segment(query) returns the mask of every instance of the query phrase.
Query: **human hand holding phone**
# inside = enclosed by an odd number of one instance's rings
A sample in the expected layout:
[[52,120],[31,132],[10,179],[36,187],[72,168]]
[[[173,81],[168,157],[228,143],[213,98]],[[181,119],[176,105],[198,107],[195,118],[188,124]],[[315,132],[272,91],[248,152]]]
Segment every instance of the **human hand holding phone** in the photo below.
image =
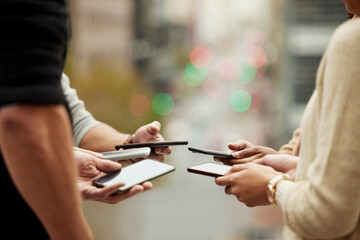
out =
[[[132,139],[134,144],[135,143],[139,143],[156,142],[161,142],[165,141],[162,135],[160,134],[161,126],[160,122],[156,121],[154,121],[137,129]],[[171,154],[171,147],[169,146],[163,146],[159,147],[150,149],[152,150],[149,157],[147,158],[154,159],[160,161],[164,161],[165,155],[167,155]],[[147,147],[149,146],[145,146],[143,147]]]
[[102,154],[79,148],[74,147],[73,150],[74,157],[77,163],[78,167],[78,186],[82,196],[83,200],[91,200],[98,201],[106,203],[114,204],[124,200],[131,197],[136,194],[140,192],[148,190],[152,188],[152,184],[149,182],[145,182],[142,184],[133,186],[127,193],[120,196],[112,194],[117,191],[119,187],[126,185],[120,182],[115,185],[103,188],[98,188],[93,185],[93,179],[98,178],[107,173],[121,170],[122,165],[113,161],[103,159]]
[[114,172],[112,172],[102,177],[98,178],[93,181],[94,185],[95,185],[101,188],[104,187],[108,187],[116,185],[123,182],[123,185],[119,187],[116,192],[119,194],[126,194],[134,186],[145,182],[161,176],[171,172],[175,170],[175,167],[154,160],[146,159]]

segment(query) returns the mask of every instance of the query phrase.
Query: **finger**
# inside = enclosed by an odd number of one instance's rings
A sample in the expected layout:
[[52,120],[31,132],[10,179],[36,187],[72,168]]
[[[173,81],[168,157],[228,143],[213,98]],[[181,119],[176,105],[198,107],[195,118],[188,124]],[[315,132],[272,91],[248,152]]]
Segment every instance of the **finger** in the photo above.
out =
[[144,191],[144,190],[143,186],[139,185],[135,185],[135,186],[130,189],[130,190],[125,193],[121,194],[114,194],[103,200],[103,202],[114,204],[129,198],[140,192]]
[[165,158],[164,155],[157,154],[153,153],[151,153],[148,157],[148,158],[162,162],[163,162]]
[[110,160],[103,160],[97,159],[95,160],[96,168],[99,170],[107,173],[116,171],[121,170],[122,166],[121,164]]
[[230,180],[229,176],[221,176],[223,177],[219,177],[215,178],[215,183],[220,186],[225,186],[230,185]]
[[153,188],[153,184],[150,182],[146,182],[142,184],[142,185],[144,189],[144,191],[145,191],[149,190]]
[[216,162],[220,162],[224,164],[225,165],[232,165],[231,161],[233,160],[229,159],[222,158],[216,157],[214,157],[214,159]]
[[239,164],[233,165],[231,169],[230,169],[228,173],[231,174],[237,172],[239,172],[245,170],[249,168],[249,164],[252,164],[250,163],[246,163],[242,164]]
[[228,148],[232,150],[241,150],[252,147],[254,145],[249,142],[244,140],[238,140],[237,142],[228,144]]
[[155,121],[151,123],[146,126],[146,128],[147,132],[151,135],[155,135],[159,133],[161,128],[161,126],[160,122],[156,121]]
[[225,192],[227,195],[231,195],[232,193],[232,189],[231,185],[225,187]]
[[241,158],[250,157],[255,155],[261,153],[261,149],[258,147],[250,147],[252,148],[248,148],[237,152],[235,152],[232,154],[234,158],[238,158],[237,159]]
[[117,192],[120,187],[125,186],[125,183],[121,182],[110,186],[109,186],[101,188],[96,188],[92,191],[91,196],[93,196],[94,199],[103,200],[110,196],[111,195]]
[[159,148],[154,148],[154,152],[157,154],[162,155],[170,155],[172,151],[171,147],[157,147]]
[[250,163],[255,161],[263,156],[261,153],[259,154],[258,154],[248,157],[240,159],[233,159],[229,160],[229,165],[241,164]]

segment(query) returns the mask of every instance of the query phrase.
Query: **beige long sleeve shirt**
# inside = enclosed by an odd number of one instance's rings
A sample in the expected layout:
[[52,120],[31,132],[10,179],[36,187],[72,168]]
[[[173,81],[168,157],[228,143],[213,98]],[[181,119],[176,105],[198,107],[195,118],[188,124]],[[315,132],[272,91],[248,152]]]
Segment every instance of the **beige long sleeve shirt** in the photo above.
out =
[[360,212],[360,19],[354,19],[344,23],[336,30],[323,57],[318,70],[316,82],[316,88],[305,110],[301,127],[301,141],[300,158],[295,182],[281,181],[277,187],[276,199],[283,211],[285,222],[283,240],[304,239],[360,239],[360,224],[359,220]]

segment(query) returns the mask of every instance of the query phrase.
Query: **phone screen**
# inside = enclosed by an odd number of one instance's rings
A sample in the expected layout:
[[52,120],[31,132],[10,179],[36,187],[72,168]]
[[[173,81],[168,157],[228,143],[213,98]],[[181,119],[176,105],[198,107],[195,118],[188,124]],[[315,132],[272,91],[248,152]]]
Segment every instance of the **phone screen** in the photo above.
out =
[[119,182],[123,182],[126,184],[118,189],[118,193],[122,193],[125,192],[135,185],[140,184],[168,173],[174,171],[176,167],[153,160],[147,159],[131,165],[120,170],[106,175],[98,179],[94,180],[94,184],[100,187],[106,186],[110,186]]
[[188,143],[188,141],[161,141],[157,142],[149,142],[139,143],[129,144],[117,145],[114,147],[118,150],[121,148],[126,149],[131,148],[148,147],[152,148],[157,147],[161,147],[177,145],[187,145]]
[[208,162],[210,163],[205,163],[191,167],[188,168],[188,172],[190,172],[204,175],[208,176],[217,177],[222,176],[228,171],[231,169],[231,166],[214,163],[212,163]]

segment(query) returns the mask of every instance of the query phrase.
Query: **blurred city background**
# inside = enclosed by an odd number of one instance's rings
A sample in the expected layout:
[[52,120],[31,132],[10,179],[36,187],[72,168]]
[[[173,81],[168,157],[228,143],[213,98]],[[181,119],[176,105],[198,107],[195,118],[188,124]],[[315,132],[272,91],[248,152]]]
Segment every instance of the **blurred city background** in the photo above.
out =
[[[314,88],[316,72],[319,62],[334,29],[348,17],[341,1],[315,0],[148,0],[71,0],[72,39],[65,71],[89,111],[98,119],[123,132],[132,133],[139,127],[154,120],[161,121],[163,136],[168,140],[188,140],[190,146],[226,151],[228,143],[241,139],[249,140],[255,144],[269,146],[277,149],[289,140],[294,129],[299,125],[303,109]],[[213,178],[187,173],[187,167],[212,160],[211,157],[188,152],[186,146],[173,147],[173,154],[166,157],[165,162],[176,166],[176,171],[154,181],[154,189],[115,205],[90,202],[84,202],[84,212],[97,239],[106,240],[120,239],[129,240],[242,240],[249,239],[280,239],[282,217],[280,209],[275,206],[249,208],[238,202],[235,197],[226,195],[223,188],[216,186]]]

